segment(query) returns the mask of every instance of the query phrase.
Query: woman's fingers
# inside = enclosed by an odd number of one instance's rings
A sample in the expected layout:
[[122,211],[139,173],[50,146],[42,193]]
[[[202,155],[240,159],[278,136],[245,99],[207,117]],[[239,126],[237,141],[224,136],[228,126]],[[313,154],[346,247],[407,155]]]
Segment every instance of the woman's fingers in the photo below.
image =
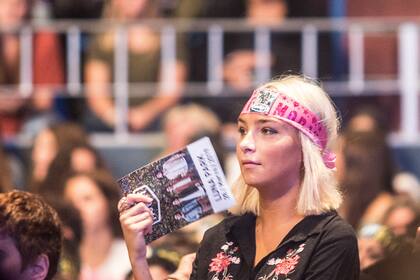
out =
[[121,212],[128,209],[129,208],[136,204],[141,202],[147,204],[151,203],[153,200],[153,199],[145,195],[139,194],[128,194],[128,195],[121,198],[118,203],[118,210]]
[[117,206],[118,210],[120,213],[120,214],[128,209],[133,205],[129,203],[127,199],[127,197],[122,197],[119,201]]
[[151,203],[153,199],[145,195],[139,194],[128,194],[126,197],[122,197],[118,203],[118,208],[120,215],[120,220],[122,227],[133,232],[140,232],[143,234],[147,234],[152,232],[153,216],[152,212],[147,205]]
[[153,214],[151,210],[144,203],[140,202],[131,207],[124,210],[120,211],[120,220],[122,221],[132,216],[135,216],[140,214],[146,212],[151,216],[153,216]]
[[144,212],[135,216],[128,217],[124,222],[126,225],[130,226],[130,225],[145,221],[145,220],[149,221],[150,219],[151,223],[153,221],[151,216],[148,212]]
[[128,225],[128,227],[131,231],[140,233],[141,232],[145,233],[149,233],[150,228],[152,221],[151,217],[149,216],[143,216],[145,217],[141,220],[139,220]]
[[150,203],[154,200],[148,196],[140,194],[129,194],[126,196],[128,204],[129,203],[137,203],[142,202],[148,204],[146,203]]
[[143,234],[147,234],[152,232],[153,217],[152,211],[143,203],[141,202],[122,212],[120,212],[120,220],[122,227],[129,231],[136,232],[142,232]]

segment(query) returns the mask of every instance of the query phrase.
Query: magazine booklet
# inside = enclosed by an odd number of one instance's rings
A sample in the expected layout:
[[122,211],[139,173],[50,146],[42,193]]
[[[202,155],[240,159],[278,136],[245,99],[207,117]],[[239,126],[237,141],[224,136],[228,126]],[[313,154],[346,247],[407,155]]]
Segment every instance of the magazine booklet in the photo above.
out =
[[131,193],[141,193],[154,199],[148,206],[153,214],[153,220],[152,233],[144,235],[147,244],[158,238],[213,213],[221,212],[233,206],[234,199],[212,145],[208,137],[204,137],[186,146],[185,148],[139,168],[119,179],[118,182],[124,195]]

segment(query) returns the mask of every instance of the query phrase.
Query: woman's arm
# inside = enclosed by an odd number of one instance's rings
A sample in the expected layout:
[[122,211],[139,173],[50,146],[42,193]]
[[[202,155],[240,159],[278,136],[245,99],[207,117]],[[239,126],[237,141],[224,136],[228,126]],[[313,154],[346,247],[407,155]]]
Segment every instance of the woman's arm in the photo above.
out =
[[152,279],[147,262],[146,253],[146,244],[144,239],[144,235],[152,231],[152,222],[153,224],[152,213],[146,204],[151,202],[153,200],[146,196],[138,194],[130,194],[121,199],[118,204],[118,208],[120,213],[120,221],[124,237],[128,250],[129,257],[131,262],[134,279],[139,280],[152,280]]

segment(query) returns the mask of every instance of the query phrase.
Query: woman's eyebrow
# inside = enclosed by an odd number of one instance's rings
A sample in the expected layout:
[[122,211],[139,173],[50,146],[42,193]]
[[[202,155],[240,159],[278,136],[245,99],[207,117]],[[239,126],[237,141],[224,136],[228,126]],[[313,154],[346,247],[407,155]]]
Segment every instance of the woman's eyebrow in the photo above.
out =
[[283,123],[279,121],[270,119],[261,119],[256,121],[258,122],[256,123],[261,124],[273,124],[283,126]]
[[238,122],[245,123],[245,122],[242,118],[238,118],[237,121]]

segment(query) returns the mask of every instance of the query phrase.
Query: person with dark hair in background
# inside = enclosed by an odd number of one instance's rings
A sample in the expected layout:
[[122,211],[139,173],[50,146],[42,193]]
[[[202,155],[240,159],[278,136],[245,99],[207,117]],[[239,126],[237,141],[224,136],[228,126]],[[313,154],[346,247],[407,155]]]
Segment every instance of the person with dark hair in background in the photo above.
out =
[[52,279],[56,273],[61,251],[62,241],[62,234],[61,223],[55,210],[37,195],[26,192],[18,191],[7,192],[0,195],[0,278],[6,280],[35,280]]
[[343,192],[343,203],[340,209],[340,212],[345,220],[349,222],[355,229],[364,224],[377,223],[381,223],[383,214],[392,203],[393,199],[391,184],[394,173],[394,166],[392,154],[383,135],[373,132],[359,132],[349,130],[340,136],[337,155],[337,177]]
[[74,145],[81,144],[88,144],[88,137],[85,131],[78,124],[70,122],[64,122],[62,123],[56,123],[49,126],[40,131],[34,139],[32,149],[30,156],[29,171],[27,182],[29,190],[33,192],[38,192],[41,185],[47,175],[51,163],[55,158],[57,154],[60,150],[68,149]]
[[121,196],[120,190],[112,176],[104,170],[87,173],[77,173],[67,178],[63,187],[63,195],[80,213],[83,231],[80,246],[81,269],[79,280],[94,279],[101,279],[116,280],[123,279],[130,269],[130,263],[128,257],[126,245],[121,237],[121,229],[118,223],[118,211],[115,206]]
[[386,117],[385,112],[382,111],[376,106],[365,104],[361,105],[359,104],[352,114],[347,123],[345,127],[345,131],[366,132],[374,132],[380,134],[385,137],[389,132],[389,122]]
[[88,173],[100,170],[106,171],[105,162],[102,158],[97,150],[91,145],[87,143],[79,143],[71,146],[60,149],[54,159],[49,166],[47,174],[43,182],[39,184],[38,192],[43,196],[46,196],[52,199],[61,197],[61,187],[67,179],[70,176],[75,173],[82,172]]

